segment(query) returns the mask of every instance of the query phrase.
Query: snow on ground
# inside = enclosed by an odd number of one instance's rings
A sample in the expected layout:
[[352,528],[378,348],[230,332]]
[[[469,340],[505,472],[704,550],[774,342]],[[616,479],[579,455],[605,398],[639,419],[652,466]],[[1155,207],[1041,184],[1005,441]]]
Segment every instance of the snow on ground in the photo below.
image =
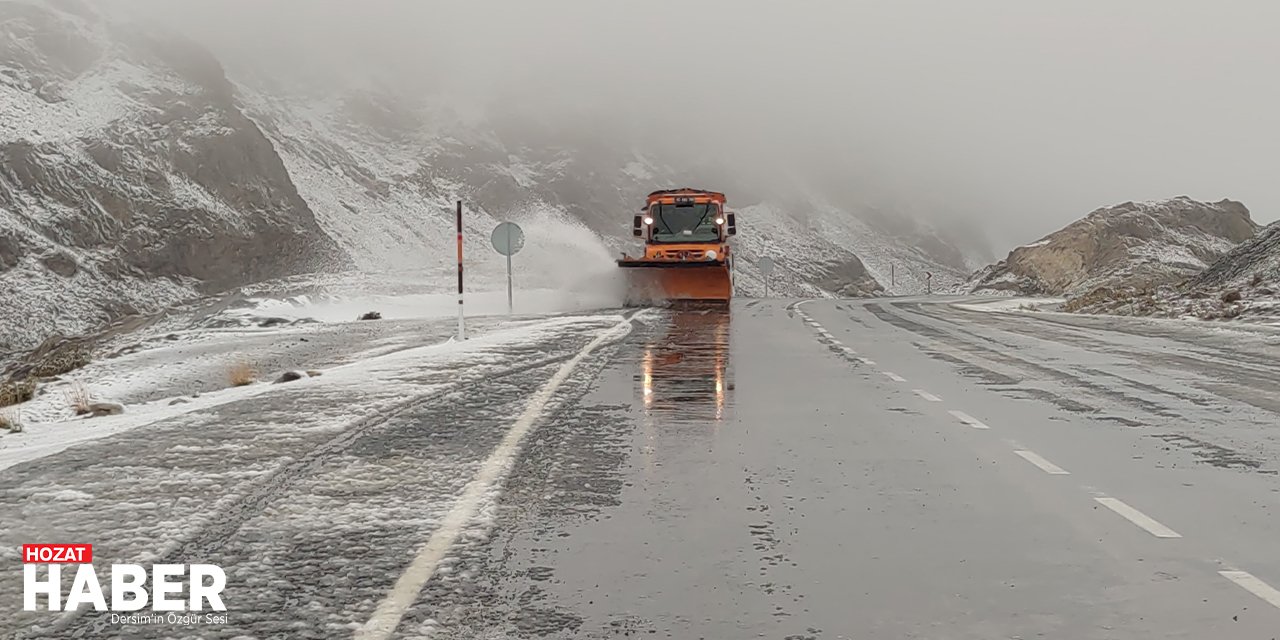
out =
[[34,144],[51,143],[76,143],[81,137],[94,137],[97,132],[123,118],[131,117],[137,110],[137,101],[122,90],[123,86],[153,87],[159,90],[167,89],[182,94],[192,91],[190,87],[126,61],[115,60],[105,62],[61,89],[60,100],[52,102],[40,98],[24,86],[28,79],[19,76],[9,82],[0,82],[0,111],[6,115],[0,119],[0,143],[23,141]]
[[[350,407],[356,407],[376,388],[380,397],[423,392],[421,385],[406,381],[405,373],[428,364],[468,365],[500,363],[509,347],[537,343],[568,331],[599,323],[603,316],[587,315],[484,323],[476,327],[472,338],[461,343],[448,336],[452,323],[436,323],[436,344],[414,344],[418,336],[408,329],[427,329],[421,325],[411,325],[377,340],[368,335],[344,345],[350,336],[315,325],[275,330],[221,332],[150,349],[89,365],[70,379],[43,385],[44,394],[20,407],[26,430],[0,437],[0,469],[65,450],[70,446],[267,394],[287,393],[295,389],[330,389],[350,396]],[[324,342],[358,352],[348,362],[323,368],[320,376],[280,385],[265,381],[242,387],[229,387],[225,368],[237,358],[260,357],[258,350],[266,345],[296,345],[300,339]],[[81,380],[95,400],[126,401],[125,414],[91,419],[72,417],[67,396]],[[217,390],[185,396],[183,385],[174,381],[184,377],[217,378]],[[170,404],[175,396],[182,396],[182,404]],[[370,405],[361,411],[376,411]]]
[[[627,327],[615,313],[503,322],[474,340],[405,350],[326,371],[322,377],[269,387],[254,396],[153,421],[109,440],[85,441],[50,458],[8,467],[0,494],[0,565],[19,567],[17,541],[46,537],[94,541],[95,555],[105,562],[151,562],[193,557],[228,568],[228,602],[233,602],[237,628],[266,629],[264,636],[295,637],[295,622],[279,619],[278,611],[301,608],[317,614],[317,627],[339,635],[365,619],[425,534],[438,525],[518,416],[559,365],[597,337]],[[44,631],[50,637],[94,636],[93,614],[67,617]],[[11,610],[0,612],[0,628],[48,627],[51,615]],[[494,504],[491,496],[463,532],[463,540],[482,539]],[[22,582],[11,570],[0,576],[0,600],[15,601]],[[579,367],[562,388],[569,396],[595,375],[594,365]],[[332,545],[334,539],[362,540],[382,552],[371,563],[355,545]],[[172,629],[131,627],[128,636],[142,638],[172,636]],[[290,576],[322,576],[319,583]],[[535,439],[526,446],[545,446]]]
[[91,331],[109,321],[109,317],[94,301],[100,299],[114,299],[136,304],[144,300],[157,305],[173,304],[194,296],[196,288],[190,281],[163,279],[148,279],[129,277],[114,278],[106,276],[96,269],[82,266],[73,277],[64,278],[41,266],[38,255],[27,255],[20,264],[7,272],[0,279],[0,299],[5,301],[5,313],[0,314],[0,351],[18,346],[31,347],[55,332],[74,334]]
[[[321,322],[340,322],[354,320],[363,313],[376,310],[387,320],[456,317],[458,306],[457,293],[424,294],[394,296],[372,295],[355,297],[335,296],[317,297],[301,296],[284,300],[278,299],[251,300],[253,306],[227,312],[227,316],[235,316],[283,318],[291,321],[311,319]],[[620,306],[620,301],[605,291],[589,291],[575,292],[550,289],[513,291],[513,309],[519,314],[543,314],[604,308]],[[481,292],[464,295],[464,308],[468,317],[502,315],[509,311],[506,291]]]
[[978,302],[955,303],[951,306],[968,310],[986,312],[1000,312],[1037,311],[1043,309],[1052,309],[1066,301],[1064,298],[1009,297],[993,300],[986,300]]
[[[1236,321],[1216,321],[1208,322],[1194,315],[1137,315],[1114,313],[1095,313],[1083,314],[1091,316],[1130,315],[1128,321],[1136,326],[1145,325],[1159,330],[1184,331],[1193,326],[1196,331],[1204,331],[1254,340],[1259,339],[1269,345],[1280,344],[1280,301],[1265,308],[1277,314],[1271,318],[1263,317],[1261,311]],[[950,303],[955,308],[988,313],[1022,313],[1033,312],[1058,318],[1065,322],[1077,322],[1082,314],[1061,311],[1059,306],[1067,300],[1060,298],[1029,297],[1010,297],[1006,298],[984,299]]]

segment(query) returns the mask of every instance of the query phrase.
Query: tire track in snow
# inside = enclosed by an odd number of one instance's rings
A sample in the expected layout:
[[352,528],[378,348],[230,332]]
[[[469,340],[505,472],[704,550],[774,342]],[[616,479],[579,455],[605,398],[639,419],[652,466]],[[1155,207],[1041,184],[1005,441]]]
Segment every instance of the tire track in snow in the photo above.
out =
[[[449,382],[409,398],[349,424],[337,434],[298,457],[247,482],[248,486],[228,502],[218,506],[216,512],[183,539],[176,540],[160,550],[153,564],[186,564],[206,561],[225,547],[245,523],[259,515],[275,500],[300,480],[320,469],[326,461],[345,452],[364,438],[378,433],[401,417],[447,399],[467,387],[483,381],[496,381],[570,361],[578,355],[575,349],[560,354],[510,363],[495,370],[482,365],[469,367],[462,374],[454,374]],[[114,628],[104,614],[82,609],[66,613],[51,625],[25,637],[98,637]],[[629,324],[638,311],[632,311],[623,316],[622,324]],[[488,348],[501,350],[505,347],[500,344]],[[542,350],[531,352],[540,355]]]

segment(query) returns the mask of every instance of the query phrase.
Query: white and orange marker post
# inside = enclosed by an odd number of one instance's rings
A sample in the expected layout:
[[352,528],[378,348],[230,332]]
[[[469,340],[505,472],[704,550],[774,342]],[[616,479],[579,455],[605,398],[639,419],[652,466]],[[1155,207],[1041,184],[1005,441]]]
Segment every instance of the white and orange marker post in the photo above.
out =
[[458,339],[463,342],[466,338],[465,329],[463,274],[463,209],[462,200],[457,200],[456,207],[457,249],[458,302]]

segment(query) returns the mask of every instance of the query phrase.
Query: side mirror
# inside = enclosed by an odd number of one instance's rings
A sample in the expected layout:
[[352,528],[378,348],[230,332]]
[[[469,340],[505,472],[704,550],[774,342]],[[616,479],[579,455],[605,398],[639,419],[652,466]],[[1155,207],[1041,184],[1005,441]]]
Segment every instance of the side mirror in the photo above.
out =
[[726,227],[727,235],[731,236],[736,235],[736,214],[732,212],[726,212]]
[[637,237],[643,236],[643,215],[636,215],[633,219],[633,235]]

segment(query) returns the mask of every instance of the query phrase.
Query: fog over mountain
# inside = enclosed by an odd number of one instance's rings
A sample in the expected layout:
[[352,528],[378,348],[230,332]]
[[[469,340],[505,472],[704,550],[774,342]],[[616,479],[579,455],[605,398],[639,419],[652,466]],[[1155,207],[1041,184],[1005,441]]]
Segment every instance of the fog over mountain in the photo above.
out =
[[422,288],[439,292],[453,286],[453,202],[466,201],[471,291],[492,290],[504,274],[500,256],[485,250],[489,232],[500,219],[524,223],[533,242],[519,265],[526,286],[559,291],[618,279],[613,258],[634,248],[629,215],[652,189],[688,185],[725,191],[740,215],[733,284],[742,296],[764,291],[759,257],[778,260],[770,291],[792,297],[908,295],[959,287],[976,269],[1097,209],[1185,196],[1200,202],[1241,201],[1260,224],[1277,219],[1276,84],[1269,81],[1278,50],[1268,31],[1280,10],[1268,3],[1077,3],[1055,7],[991,0],[962,3],[458,2],[295,0],[0,0],[0,286],[0,352],[32,346],[53,333],[82,333],[118,319],[250,285],[318,272],[411,273]]
[[1203,200],[1240,199],[1264,223],[1280,217],[1280,198],[1270,180],[1280,170],[1274,114],[1280,109],[1280,87],[1271,79],[1280,51],[1272,29],[1280,20],[1280,5],[1263,0],[1208,3],[1179,0],[1063,3],[981,0],[966,2],[614,3],[559,1],[537,3],[298,0],[117,0],[105,11],[136,14],[180,29],[208,46],[228,65],[272,70],[272,75],[346,84],[387,83],[469,104],[479,112],[500,108],[530,117],[571,122],[589,115],[599,126],[641,130],[693,158],[717,158],[729,171],[763,181],[788,179],[845,184],[874,202],[905,209],[935,223],[977,220],[997,252],[1055,229],[1102,205],[1183,195]]

